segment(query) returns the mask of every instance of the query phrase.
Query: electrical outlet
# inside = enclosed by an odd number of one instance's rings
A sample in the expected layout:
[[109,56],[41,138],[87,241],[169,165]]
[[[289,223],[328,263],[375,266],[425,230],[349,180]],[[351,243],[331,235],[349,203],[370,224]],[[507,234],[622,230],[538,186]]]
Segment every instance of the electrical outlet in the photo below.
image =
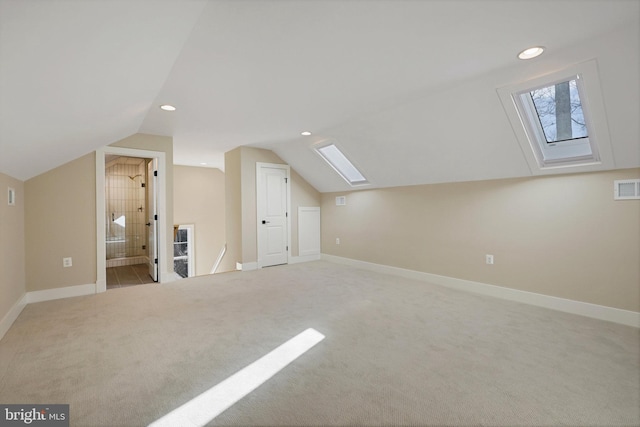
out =
[[486,254],[486,264],[491,265],[495,264],[494,263],[494,256],[490,254]]
[[72,258],[70,257],[65,257],[67,258],[63,258],[63,267],[67,268],[68,267],[72,267]]
[[336,245],[340,245],[340,238],[336,238]]

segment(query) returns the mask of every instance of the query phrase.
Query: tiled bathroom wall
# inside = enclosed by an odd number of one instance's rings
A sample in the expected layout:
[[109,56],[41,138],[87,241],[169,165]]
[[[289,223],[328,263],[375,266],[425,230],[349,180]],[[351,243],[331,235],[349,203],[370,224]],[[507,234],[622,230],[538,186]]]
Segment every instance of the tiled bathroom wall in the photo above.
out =
[[106,204],[106,260],[117,258],[146,256],[146,218],[147,214],[145,204],[145,160],[138,158],[119,157],[108,162],[105,167],[106,175],[105,184]]

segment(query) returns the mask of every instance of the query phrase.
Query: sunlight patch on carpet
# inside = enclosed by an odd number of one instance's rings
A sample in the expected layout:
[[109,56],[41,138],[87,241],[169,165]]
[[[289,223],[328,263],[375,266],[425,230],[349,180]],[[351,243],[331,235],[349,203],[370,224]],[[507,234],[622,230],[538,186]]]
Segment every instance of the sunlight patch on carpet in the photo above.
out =
[[266,381],[325,338],[321,333],[313,329],[309,328],[218,384],[157,420],[150,424],[149,427],[204,426],[216,417]]

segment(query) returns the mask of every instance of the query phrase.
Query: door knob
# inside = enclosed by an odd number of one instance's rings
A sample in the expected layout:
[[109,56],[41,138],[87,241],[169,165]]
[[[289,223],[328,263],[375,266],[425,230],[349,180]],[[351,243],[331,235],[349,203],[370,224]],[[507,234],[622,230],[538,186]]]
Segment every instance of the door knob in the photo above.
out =
[[262,220],[262,224],[266,224],[270,223],[270,221],[264,220]]

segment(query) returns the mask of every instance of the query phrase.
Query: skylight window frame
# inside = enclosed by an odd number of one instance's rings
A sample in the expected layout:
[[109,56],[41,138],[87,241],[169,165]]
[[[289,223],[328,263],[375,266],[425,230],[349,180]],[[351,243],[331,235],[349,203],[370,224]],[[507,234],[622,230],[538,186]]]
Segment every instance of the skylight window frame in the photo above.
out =
[[[357,187],[366,186],[371,184],[362,171],[344,150],[341,146],[338,145],[336,141],[332,140],[319,142],[312,146],[313,151],[321,158],[346,182],[352,187]],[[363,179],[361,180],[350,180],[346,171],[342,171],[337,163],[334,159],[331,159],[324,153],[320,150],[332,146],[335,148]]]
[[[607,120],[600,85],[596,59],[569,66],[562,70],[497,89],[498,94],[532,173],[536,175],[559,173],[561,168],[569,168],[562,172],[576,172],[612,169],[614,166]],[[587,137],[549,143],[547,141],[530,94],[534,90],[550,86],[575,79],[587,128]],[[577,151],[579,147],[583,147],[582,153],[571,153]],[[591,149],[591,154],[586,154],[584,147]]]
[[[517,92],[512,96],[521,116],[521,120],[532,148],[541,167],[546,167],[588,164],[600,162],[599,152],[596,144],[591,143],[592,128],[588,101],[585,93],[584,80],[581,74],[568,76]],[[587,131],[587,136],[558,141],[548,142],[537,109],[531,96],[531,92],[544,88],[550,87],[560,83],[569,82],[575,79]],[[587,148],[591,153],[577,154],[578,150],[584,152]]]

